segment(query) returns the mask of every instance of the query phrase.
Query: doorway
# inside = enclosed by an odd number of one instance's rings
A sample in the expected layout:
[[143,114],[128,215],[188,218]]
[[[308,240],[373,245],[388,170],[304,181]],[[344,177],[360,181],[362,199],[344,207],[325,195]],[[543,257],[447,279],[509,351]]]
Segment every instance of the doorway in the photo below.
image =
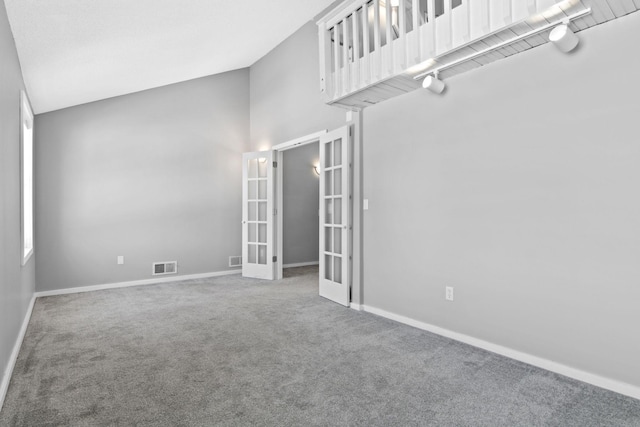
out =
[[[352,274],[353,206],[352,188],[353,174],[352,160],[353,140],[353,125],[348,125],[329,132],[323,131],[275,146],[272,151],[245,153],[243,171],[243,276],[271,279],[282,279],[285,262],[291,266],[296,245],[304,245],[304,261],[299,260],[298,264],[314,262],[318,258],[319,270],[319,295],[345,306],[350,307]],[[308,177],[313,171],[319,178],[319,193],[314,181],[306,180],[304,184],[291,182],[285,196],[285,159],[285,152],[312,144],[317,144],[317,149],[310,149],[315,153],[320,152],[318,166],[305,160],[298,165],[293,165],[290,170],[298,170]],[[285,258],[285,235],[284,226],[285,198],[296,197],[295,189],[300,184],[318,200],[312,203],[307,195],[298,194],[301,200],[288,200],[291,210],[286,215],[296,217],[295,221],[307,222],[302,230],[290,230],[286,238],[293,247],[287,249],[287,258]],[[309,219],[303,212],[316,211],[318,219],[315,237],[310,237]],[[251,255],[256,248],[257,257],[244,257],[245,247]],[[265,274],[258,276],[252,275],[254,269]],[[316,243],[317,252],[310,246],[310,242]],[[266,164],[266,170],[260,170],[260,163]],[[259,230],[264,230],[267,234],[261,234]],[[251,233],[257,226],[258,232]],[[261,249],[266,256],[261,257]]]
[[319,264],[319,217],[320,183],[319,168],[319,142],[315,141],[283,152],[281,168],[282,172],[282,191],[281,195],[283,202],[282,213],[282,247],[283,251],[282,260],[284,268],[310,266]]

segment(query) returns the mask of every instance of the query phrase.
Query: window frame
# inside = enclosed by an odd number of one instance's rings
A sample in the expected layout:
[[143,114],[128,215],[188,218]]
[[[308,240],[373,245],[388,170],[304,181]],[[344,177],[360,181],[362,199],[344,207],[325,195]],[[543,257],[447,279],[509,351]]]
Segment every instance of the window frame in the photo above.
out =
[[21,211],[20,215],[21,221],[21,263],[23,267],[34,254],[34,163],[34,115],[27,95],[25,91],[21,91],[20,96],[20,177],[21,199]]

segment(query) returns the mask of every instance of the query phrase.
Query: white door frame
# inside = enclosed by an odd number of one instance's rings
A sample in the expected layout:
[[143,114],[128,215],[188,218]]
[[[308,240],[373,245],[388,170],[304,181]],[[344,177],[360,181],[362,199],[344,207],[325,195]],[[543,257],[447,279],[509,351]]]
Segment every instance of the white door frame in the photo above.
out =
[[315,143],[320,141],[321,136],[327,134],[327,129],[273,146],[271,150],[275,151],[275,156],[277,164],[276,173],[276,198],[275,202],[277,207],[277,212],[275,225],[276,227],[276,248],[277,258],[274,275],[276,280],[282,279],[283,271],[283,180],[283,167],[284,151],[310,144]]
[[[352,260],[351,303],[350,307],[357,310],[362,310],[364,302],[364,277],[362,252],[363,248],[363,222],[364,218],[363,205],[363,171],[362,167],[363,145],[363,115],[361,110],[346,111],[346,124],[354,125],[353,148],[353,183],[352,187],[353,195],[353,230]],[[282,151],[318,141],[319,143],[320,136],[326,134],[328,130],[324,130],[271,147],[276,152],[275,158],[279,165],[282,165],[283,156]],[[276,248],[277,260],[275,274],[280,274],[279,280],[282,274],[282,264],[283,256],[282,249],[283,241],[282,230],[283,224],[281,215],[277,215],[275,223],[276,229]],[[277,189],[276,204],[278,212],[282,212],[283,205],[282,198],[282,167],[277,167],[276,172],[276,183]]]

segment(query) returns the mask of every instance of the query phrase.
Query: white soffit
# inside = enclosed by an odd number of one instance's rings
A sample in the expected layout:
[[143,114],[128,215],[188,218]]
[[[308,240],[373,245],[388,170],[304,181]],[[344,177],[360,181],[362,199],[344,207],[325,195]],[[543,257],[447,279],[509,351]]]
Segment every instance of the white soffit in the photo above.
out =
[[250,66],[302,26],[332,4],[333,0],[38,0],[4,0],[17,47],[27,89],[35,114],[41,113]]

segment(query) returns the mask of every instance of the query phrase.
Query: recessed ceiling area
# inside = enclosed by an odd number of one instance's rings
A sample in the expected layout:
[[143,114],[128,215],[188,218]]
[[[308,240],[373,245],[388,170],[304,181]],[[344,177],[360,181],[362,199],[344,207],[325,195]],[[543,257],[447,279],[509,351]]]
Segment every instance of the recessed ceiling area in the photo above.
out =
[[250,66],[303,25],[332,4],[335,0],[236,0],[230,1],[206,0],[5,0],[6,7],[16,44],[26,86],[35,114],[42,113]]

